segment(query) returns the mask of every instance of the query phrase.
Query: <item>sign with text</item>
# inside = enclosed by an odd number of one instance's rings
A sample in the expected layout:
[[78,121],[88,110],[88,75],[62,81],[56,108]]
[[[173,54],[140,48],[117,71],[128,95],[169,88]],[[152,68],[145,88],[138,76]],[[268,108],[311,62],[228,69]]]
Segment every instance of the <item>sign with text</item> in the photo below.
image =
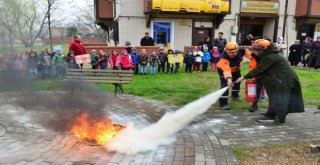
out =
[[152,0],[152,9],[157,10],[172,12],[177,12],[182,11],[198,13],[200,12],[211,13],[215,13],[228,12],[229,10],[229,1],[217,0]]
[[208,13],[220,13],[221,11],[222,5],[221,0],[207,0],[206,3],[205,8],[205,12]]
[[91,60],[91,58],[90,54],[85,54],[83,55],[79,55],[75,56],[76,63],[79,64],[90,64]]
[[241,5],[241,12],[252,13],[267,13],[278,14],[279,12],[280,5],[279,2],[260,1],[252,1],[242,0]]

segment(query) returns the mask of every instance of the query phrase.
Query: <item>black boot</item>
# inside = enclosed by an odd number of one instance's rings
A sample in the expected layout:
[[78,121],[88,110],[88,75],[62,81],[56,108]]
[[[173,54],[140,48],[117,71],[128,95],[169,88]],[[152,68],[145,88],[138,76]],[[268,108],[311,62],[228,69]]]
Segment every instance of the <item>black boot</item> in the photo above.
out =
[[286,118],[287,114],[288,113],[277,113],[277,118],[278,116],[279,123],[285,123]]
[[249,108],[249,112],[256,112],[254,111],[258,110],[258,104],[257,103],[253,103],[251,107]]

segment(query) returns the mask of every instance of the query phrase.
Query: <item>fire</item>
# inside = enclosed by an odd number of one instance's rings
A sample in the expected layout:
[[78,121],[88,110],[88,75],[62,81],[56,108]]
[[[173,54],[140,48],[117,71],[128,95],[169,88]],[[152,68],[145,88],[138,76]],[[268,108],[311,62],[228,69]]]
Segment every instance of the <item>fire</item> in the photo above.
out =
[[71,133],[78,138],[81,139],[99,144],[104,144],[111,140],[123,127],[123,126],[115,124],[113,124],[112,120],[106,117],[101,119],[93,116],[91,116],[87,113],[81,113],[75,117],[71,123],[69,131]]

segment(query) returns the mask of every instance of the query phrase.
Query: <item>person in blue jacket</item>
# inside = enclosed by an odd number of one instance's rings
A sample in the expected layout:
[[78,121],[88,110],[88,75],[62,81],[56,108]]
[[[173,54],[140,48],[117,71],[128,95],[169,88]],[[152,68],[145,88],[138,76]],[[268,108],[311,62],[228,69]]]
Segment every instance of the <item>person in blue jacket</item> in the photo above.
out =
[[203,48],[202,64],[202,71],[207,71],[208,65],[209,61],[210,63],[211,55],[208,49],[209,48],[204,47],[206,48]]
[[134,67],[134,73],[136,74],[140,74],[138,73],[139,71],[139,65],[141,61],[141,57],[140,56],[137,52],[137,49],[136,48],[132,48],[131,51],[131,55]]

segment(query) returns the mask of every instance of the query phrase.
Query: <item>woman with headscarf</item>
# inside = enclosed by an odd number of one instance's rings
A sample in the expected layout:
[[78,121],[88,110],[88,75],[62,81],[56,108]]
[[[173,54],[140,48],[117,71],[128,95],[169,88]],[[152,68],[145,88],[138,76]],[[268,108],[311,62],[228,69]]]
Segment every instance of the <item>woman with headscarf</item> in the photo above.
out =
[[316,69],[320,68],[320,36],[318,36],[317,39],[318,40],[314,42],[312,52],[313,52],[315,64],[314,67]]
[[306,67],[308,63],[308,60],[307,60],[310,55],[311,55],[312,43],[312,39],[310,37],[306,37],[302,44],[302,56],[303,58],[302,63],[303,61],[303,67]]

